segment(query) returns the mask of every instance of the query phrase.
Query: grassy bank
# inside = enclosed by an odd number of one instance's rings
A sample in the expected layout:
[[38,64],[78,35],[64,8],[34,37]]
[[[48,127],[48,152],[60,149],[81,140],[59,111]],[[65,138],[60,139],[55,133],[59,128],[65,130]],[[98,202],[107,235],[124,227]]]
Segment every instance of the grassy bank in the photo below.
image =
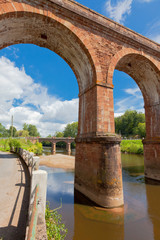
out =
[[137,154],[143,154],[143,145],[142,140],[122,140],[121,145],[121,151],[123,152]]
[[35,144],[34,145],[31,141],[24,139],[13,139],[9,138],[11,139],[1,139],[0,142],[0,151],[4,151],[5,152],[10,151],[10,149],[15,148],[20,148],[20,147],[30,152],[32,152],[37,155],[41,155],[42,153],[42,144],[38,142]]

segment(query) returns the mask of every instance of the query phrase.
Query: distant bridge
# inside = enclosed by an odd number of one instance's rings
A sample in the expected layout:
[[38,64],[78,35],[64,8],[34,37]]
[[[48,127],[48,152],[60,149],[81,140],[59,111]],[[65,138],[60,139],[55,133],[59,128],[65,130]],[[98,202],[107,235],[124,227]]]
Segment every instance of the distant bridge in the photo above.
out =
[[52,145],[51,151],[53,155],[54,154],[56,153],[56,143],[61,142],[65,142],[66,144],[66,149],[69,154],[71,151],[71,143],[74,142],[75,142],[75,138],[69,137],[61,137],[63,138],[54,137],[48,138],[50,137],[45,138],[37,137],[27,137],[26,139],[30,140],[32,143],[36,143],[36,141],[43,142],[43,141],[47,141],[51,143]]

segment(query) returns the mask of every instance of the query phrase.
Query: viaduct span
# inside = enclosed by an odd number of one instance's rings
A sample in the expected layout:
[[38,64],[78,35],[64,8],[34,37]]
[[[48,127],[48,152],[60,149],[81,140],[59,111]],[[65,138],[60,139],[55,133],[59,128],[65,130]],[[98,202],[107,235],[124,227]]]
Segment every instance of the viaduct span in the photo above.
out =
[[0,50],[13,44],[24,43],[29,43],[50,49],[60,56],[69,64],[76,76],[79,87],[79,120],[78,135],[76,141],[75,188],[87,196],[98,204],[105,207],[115,207],[123,205],[123,197],[122,176],[120,150],[120,138],[115,134],[113,96],[113,74],[115,69],[123,71],[131,76],[138,85],[143,95],[146,120],[146,138],[144,142],[145,176],[156,180],[160,180],[160,74],[160,45],[105,17],[71,0],[0,0]]
[[56,143],[61,142],[65,142],[66,144],[66,149],[68,153],[71,153],[71,143],[74,142],[75,142],[75,138],[68,137],[67,139],[67,137],[59,138],[55,137],[47,138],[31,137],[26,138],[28,139],[32,142],[35,143],[37,141],[41,142],[46,141],[50,142],[52,145],[52,151],[51,149],[52,154],[55,154],[56,152]]

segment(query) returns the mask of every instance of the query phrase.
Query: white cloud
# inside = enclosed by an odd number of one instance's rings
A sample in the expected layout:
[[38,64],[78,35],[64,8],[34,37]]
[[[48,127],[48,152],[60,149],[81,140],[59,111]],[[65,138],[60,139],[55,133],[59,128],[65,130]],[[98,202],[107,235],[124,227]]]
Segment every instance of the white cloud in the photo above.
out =
[[129,109],[138,111],[139,112],[144,112],[144,107],[143,109],[144,103],[143,98],[140,90],[137,86],[136,88],[130,89],[132,88],[126,89],[123,91],[129,95],[129,96],[125,98],[117,100],[115,103],[115,115],[116,117],[121,115],[124,114],[125,111]]
[[120,113],[116,113],[115,111],[114,116],[115,117],[119,117],[124,114],[124,112]]
[[132,88],[126,89],[124,91],[129,94],[137,97],[138,98],[142,98],[140,89],[137,87],[136,88]]
[[112,4],[111,1],[112,0],[108,0],[105,5],[106,9],[106,11],[109,15],[109,17],[116,21],[120,23],[123,23],[127,14],[128,16],[131,12],[131,7],[133,0],[125,0],[117,1],[116,4]]
[[33,79],[25,73],[24,66],[20,69],[12,62],[8,59],[4,57],[0,57],[0,86],[1,84],[0,93],[0,122],[7,127],[11,126],[10,125],[11,119],[12,114],[14,117],[14,125],[19,129],[21,129],[24,123],[36,125],[38,129],[42,136],[46,136],[49,134],[54,134],[55,131],[62,131],[67,124],[77,120],[78,116],[78,99],[73,99],[69,101],[63,101],[59,99],[54,96],[50,96],[47,91],[47,88],[39,84],[35,83]]

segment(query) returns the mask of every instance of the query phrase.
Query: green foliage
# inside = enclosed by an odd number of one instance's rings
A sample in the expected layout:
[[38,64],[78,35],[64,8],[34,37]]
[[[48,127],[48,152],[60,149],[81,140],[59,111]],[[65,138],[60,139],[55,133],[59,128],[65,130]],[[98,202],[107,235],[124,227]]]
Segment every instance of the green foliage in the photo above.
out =
[[64,137],[76,137],[78,132],[78,122],[73,122],[75,123],[67,124],[67,125],[64,130],[63,135],[64,133]]
[[0,151],[9,151],[13,149],[15,150],[16,149],[18,150],[20,147],[28,151],[32,152],[37,155],[41,155],[42,153],[42,144],[38,142],[35,143],[37,144],[34,144],[28,140],[26,142],[26,139],[15,139],[9,138],[11,139],[1,139],[0,142]]
[[143,154],[143,144],[141,140],[122,140],[121,145],[121,151],[124,152],[138,154]]
[[137,129],[137,133],[141,138],[145,137],[146,133],[146,128],[145,123],[139,123]]
[[37,155],[41,155],[43,150],[42,143],[36,142],[36,144],[34,144],[28,148],[28,151],[35,153]]
[[28,137],[29,136],[29,132],[26,130],[21,130],[17,131],[15,136],[18,137]]
[[38,131],[36,126],[31,124],[28,124],[24,123],[23,127],[23,131],[24,130],[29,132],[29,136],[36,137],[40,136],[39,132]]
[[67,124],[67,125],[64,130],[63,132],[56,132],[54,136],[57,137],[61,138],[66,137],[73,137],[73,138],[77,136],[78,130],[78,122],[74,122],[70,124]]
[[[116,133],[121,134],[123,136],[134,136],[138,134],[141,138],[142,135],[145,136],[145,133],[142,134],[140,129],[138,129],[141,128],[140,125],[139,128],[138,128],[139,123],[145,123],[145,115],[142,113],[138,113],[137,111],[127,110],[122,116],[115,118],[115,129]],[[144,131],[146,130],[144,129],[143,129]]]
[[62,222],[62,216],[56,211],[60,208],[53,210],[51,210],[48,203],[46,207],[45,217],[46,221],[46,225],[47,231],[48,240],[53,240],[51,239],[57,240],[61,240],[65,239],[66,235],[68,231],[65,227],[65,226]]
[[10,150],[14,149],[14,150],[18,149],[17,150],[21,147],[21,142],[19,140],[15,139],[9,139],[8,145],[9,143]]
[[[12,131],[12,127],[11,125],[8,131],[9,135],[9,137],[14,137],[16,136],[17,129],[13,126],[13,130]],[[11,136],[11,135],[12,135],[13,136]]]
[[0,123],[0,137],[9,137],[9,134],[7,129]]
[[64,133],[62,132],[58,132],[58,130],[55,134],[55,137],[60,137],[60,138],[64,137]]
[[10,150],[9,141],[8,139],[1,139],[0,142],[0,151],[4,151],[5,152]]

